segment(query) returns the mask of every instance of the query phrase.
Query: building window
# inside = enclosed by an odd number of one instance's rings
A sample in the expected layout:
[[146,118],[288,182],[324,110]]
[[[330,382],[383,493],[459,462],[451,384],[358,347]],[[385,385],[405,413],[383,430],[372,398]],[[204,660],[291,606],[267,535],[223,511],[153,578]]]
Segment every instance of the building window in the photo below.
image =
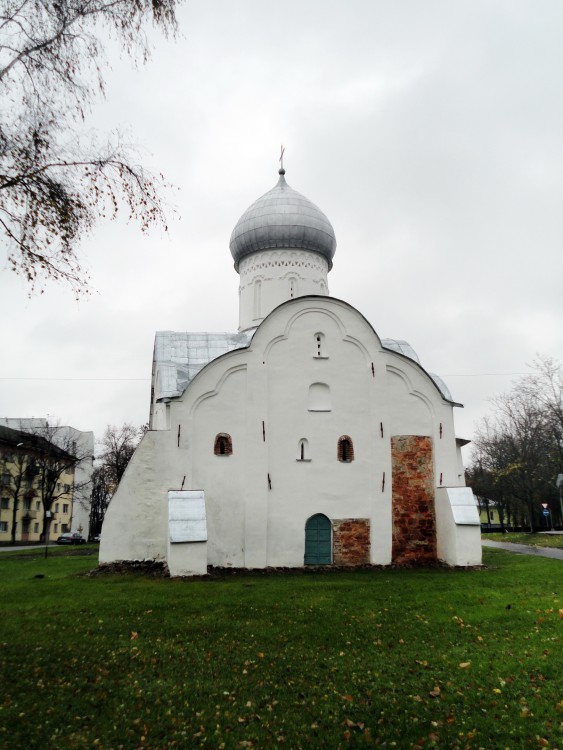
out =
[[0,507],[3,509],[9,509],[10,505],[10,501],[9,498],[5,497],[4,496],[1,500]]
[[68,514],[69,510],[69,504],[65,504],[67,503],[63,504],[63,514]]
[[30,511],[31,509],[31,503],[30,499],[25,499],[23,505],[23,509],[26,511]]
[[41,504],[40,501],[36,501],[36,510],[39,511],[40,509]]
[[337,454],[338,460],[342,462],[350,462],[354,460],[354,452],[352,439],[348,436],[345,435],[340,437],[338,441]]
[[289,280],[289,292],[290,298],[294,298],[297,294],[297,279],[294,277],[290,277]]
[[318,332],[314,334],[314,358],[327,358],[326,347],[326,343],[325,336],[322,332]]
[[11,475],[8,473],[3,473],[0,480],[3,486],[9,486],[11,482]]
[[39,531],[39,523],[35,521],[33,529],[34,533],[38,533]]
[[70,491],[70,486],[69,484],[65,484],[64,487],[64,491],[65,493],[69,493]]
[[4,533],[7,532],[8,532],[8,524],[6,521],[2,521],[1,523],[0,521],[0,532]]
[[298,455],[296,460],[301,461],[310,461],[308,440],[305,438],[301,438],[298,443]]
[[232,441],[231,436],[225,433],[220,433],[215,437],[214,450],[214,455],[231,455],[233,451],[232,445]]
[[61,533],[67,533],[69,530],[68,524],[62,524],[61,527]]
[[55,513],[59,513],[59,504],[57,504],[59,503],[55,504]]
[[58,533],[58,525],[56,522],[53,529],[54,533]]

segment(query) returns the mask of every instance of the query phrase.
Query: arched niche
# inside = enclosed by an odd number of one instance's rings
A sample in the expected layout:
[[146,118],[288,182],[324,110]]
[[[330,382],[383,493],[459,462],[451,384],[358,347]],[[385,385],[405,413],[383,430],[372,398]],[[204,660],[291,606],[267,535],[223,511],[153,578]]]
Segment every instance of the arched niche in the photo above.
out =
[[308,411],[321,412],[331,411],[331,394],[329,384],[317,382],[309,385],[308,404]]

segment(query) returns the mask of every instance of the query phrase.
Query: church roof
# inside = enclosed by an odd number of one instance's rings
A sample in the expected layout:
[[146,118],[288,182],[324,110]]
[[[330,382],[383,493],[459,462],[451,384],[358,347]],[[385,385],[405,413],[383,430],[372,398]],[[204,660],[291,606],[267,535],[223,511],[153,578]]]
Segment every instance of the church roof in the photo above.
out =
[[[234,350],[248,347],[256,328],[252,328],[238,333],[199,333],[160,331],[155,334],[153,381],[155,385],[155,401],[161,401],[181,396],[193,378],[208,363],[222,355]],[[414,361],[420,365],[420,361],[414,349],[406,341],[387,338],[381,340],[382,346],[386,349],[396,352]],[[428,373],[445,399],[453,403],[450,391],[441,377],[433,373]]]
[[336,246],[336,239],[331,223],[323,212],[311,201],[288,185],[284,176],[285,170],[279,169],[280,176],[277,185],[255,201],[242,215],[233,229],[230,241],[230,248],[237,272],[241,259],[261,250],[276,249],[301,249],[316,252],[326,258],[330,270]]
[[[382,346],[386,349],[394,351],[407,357],[422,366],[419,358],[416,352],[407,341],[387,338],[385,339],[381,339]],[[437,374],[428,372],[428,374],[438,388],[444,398],[449,401],[454,402],[448,387],[442,378]]]

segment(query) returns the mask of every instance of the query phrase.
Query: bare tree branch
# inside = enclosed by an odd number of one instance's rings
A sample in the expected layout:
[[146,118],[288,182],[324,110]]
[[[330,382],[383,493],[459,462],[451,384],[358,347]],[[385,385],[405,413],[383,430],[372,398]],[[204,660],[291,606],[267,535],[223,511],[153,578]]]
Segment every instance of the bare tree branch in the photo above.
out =
[[2,216],[0,227],[9,245],[9,268],[27,279],[32,291],[49,279],[69,282],[77,295],[88,292],[88,278],[78,259],[76,247],[100,217],[115,218],[124,208],[129,218],[139,222],[143,231],[156,224],[167,228],[161,193],[164,183],[135,163],[133,150],[116,132],[100,144],[96,138],[80,135],[79,127],[96,94],[104,96],[104,40],[111,34],[134,62],[145,62],[151,53],[145,28],[151,24],[167,36],[177,31],[176,10],[179,0],[0,0],[0,209]]

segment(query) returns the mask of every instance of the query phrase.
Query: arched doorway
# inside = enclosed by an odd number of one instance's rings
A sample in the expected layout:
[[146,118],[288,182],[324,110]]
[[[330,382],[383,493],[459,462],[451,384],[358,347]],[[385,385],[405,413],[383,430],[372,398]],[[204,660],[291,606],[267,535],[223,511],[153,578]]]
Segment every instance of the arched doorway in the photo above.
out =
[[323,514],[316,514],[308,519],[305,526],[305,557],[304,561],[306,565],[324,565],[331,564],[332,560],[332,525],[329,519]]

